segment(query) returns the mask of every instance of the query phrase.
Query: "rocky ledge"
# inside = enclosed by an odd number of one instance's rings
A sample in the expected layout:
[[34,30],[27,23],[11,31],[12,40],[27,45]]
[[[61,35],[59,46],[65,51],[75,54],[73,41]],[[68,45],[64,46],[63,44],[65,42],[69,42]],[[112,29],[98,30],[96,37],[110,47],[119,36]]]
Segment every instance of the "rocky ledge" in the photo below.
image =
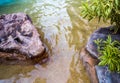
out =
[[87,44],[86,47],[81,50],[80,57],[82,61],[84,66],[85,66],[86,70],[87,71],[91,81],[91,83],[120,83],[120,73],[115,72],[111,72],[109,71],[107,66],[98,66],[99,61],[98,57],[99,57],[98,55],[97,46],[94,42],[94,40],[99,39],[97,38],[101,39],[106,40],[108,35],[111,35],[111,37],[113,40],[117,40],[120,41],[120,33],[113,34],[113,31],[109,29],[112,27],[107,27],[105,28],[101,28],[97,30],[93,33],[89,39]]
[[29,16],[23,13],[15,13],[11,14],[5,14],[0,16],[0,60],[6,59],[25,60],[30,59],[36,57],[41,57],[43,54],[45,50],[45,48],[42,43],[40,39],[40,36],[35,27],[32,23],[32,22]]

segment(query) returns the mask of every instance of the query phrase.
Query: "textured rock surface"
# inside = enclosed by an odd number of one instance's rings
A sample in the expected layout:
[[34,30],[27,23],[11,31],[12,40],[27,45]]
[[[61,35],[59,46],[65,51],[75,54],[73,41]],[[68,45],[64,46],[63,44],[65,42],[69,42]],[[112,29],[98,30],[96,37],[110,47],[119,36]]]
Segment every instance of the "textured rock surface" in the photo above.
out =
[[95,65],[99,64],[98,63],[98,60],[93,58],[85,48],[83,48],[80,53],[80,57],[87,72],[90,79],[91,83],[98,83],[98,80],[95,69]]
[[90,79],[91,83],[120,83],[120,73],[111,72],[107,69],[109,68],[105,66],[99,66],[97,65],[99,61],[98,59],[93,58],[89,52],[84,48],[81,50],[80,57],[87,72]]
[[120,73],[110,72],[106,66],[98,66],[98,61],[99,63],[98,57],[99,57],[98,55],[97,46],[94,42],[94,40],[99,39],[97,38],[101,39],[106,40],[106,39],[108,35],[111,35],[112,39],[112,40],[116,40],[120,41],[120,33],[113,34],[113,31],[110,30],[111,27],[107,27],[105,28],[101,28],[95,31],[91,36],[87,44],[85,49],[82,49],[80,54],[81,56],[82,61],[86,69],[91,80],[91,83],[120,83]]
[[[0,18],[0,58],[12,58],[21,60],[25,60],[26,58],[30,58],[42,55],[45,49],[39,37],[40,37],[40,36],[37,31],[35,27],[33,25],[31,20],[29,16],[23,13],[13,13],[15,14],[11,14],[1,15]],[[9,53],[8,55],[5,53]]]
[[94,42],[94,40],[99,39],[97,38],[101,39],[106,40],[107,36],[110,34],[113,40],[116,40],[120,41],[120,33],[112,34],[115,33],[111,30],[109,29],[112,27],[108,27],[104,28],[101,28],[97,30],[93,33],[89,39],[87,44],[86,47],[86,48],[91,55],[95,58],[98,58],[98,55],[97,46]]
[[119,73],[111,72],[107,69],[109,68],[105,66],[105,67],[98,66],[94,67],[96,68],[97,75],[99,79],[99,83],[120,83],[120,74]]

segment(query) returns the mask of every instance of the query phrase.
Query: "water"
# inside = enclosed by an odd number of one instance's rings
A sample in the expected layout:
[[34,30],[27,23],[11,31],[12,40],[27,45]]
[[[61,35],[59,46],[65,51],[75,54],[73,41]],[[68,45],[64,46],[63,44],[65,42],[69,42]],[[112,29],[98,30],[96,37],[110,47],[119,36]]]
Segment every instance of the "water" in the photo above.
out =
[[0,6],[5,5],[10,5],[14,4],[21,3],[28,1],[29,0],[1,0],[0,2]]
[[18,12],[24,12],[28,14],[32,19],[34,24],[39,30],[42,40],[45,44],[47,47],[47,51],[50,57],[49,61],[41,65],[40,64],[32,65],[9,65],[1,64],[0,67],[0,83],[90,83],[89,79],[81,62],[79,53],[81,48],[86,44],[88,38],[92,32],[100,26],[104,26],[106,25],[102,22],[98,25],[97,21],[95,20],[92,21],[88,23],[88,21],[84,19],[80,16],[80,8],[81,0],[21,0],[21,2],[17,3],[7,4],[9,3],[0,6],[0,14],[4,14]]

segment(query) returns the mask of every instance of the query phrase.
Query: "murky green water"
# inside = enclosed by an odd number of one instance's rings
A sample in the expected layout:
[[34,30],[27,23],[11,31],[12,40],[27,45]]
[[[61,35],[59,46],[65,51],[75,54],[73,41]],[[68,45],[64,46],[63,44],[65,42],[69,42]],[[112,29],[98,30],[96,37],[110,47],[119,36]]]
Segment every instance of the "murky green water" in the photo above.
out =
[[96,20],[92,21],[89,24],[87,20],[81,18],[79,6],[80,6],[81,0],[26,0],[25,2],[8,5],[2,6],[0,6],[0,14],[18,12],[24,12],[30,15],[33,21],[35,26],[38,28],[42,38],[43,43],[44,42],[48,49],[47,50],[50,57],[49,61],[48,61],[42,65],[38,64],[34,65],[0,65],[0,83],[90,83],[89,79],[81,63],[79,55],[80,49],[86,44],[87,40],[90,35],[96,28],[96,27],[103,26],[105,25],[102,23],[98,24]]

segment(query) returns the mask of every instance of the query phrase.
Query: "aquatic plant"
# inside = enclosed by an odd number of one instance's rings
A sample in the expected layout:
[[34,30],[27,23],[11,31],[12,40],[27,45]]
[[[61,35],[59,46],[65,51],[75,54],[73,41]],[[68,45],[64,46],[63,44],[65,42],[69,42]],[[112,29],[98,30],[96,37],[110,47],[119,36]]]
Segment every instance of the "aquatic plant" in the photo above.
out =
[[104,66],[108,66],[109,70],[115,72],[120,72],[120,43],[117,41],[116,40],[112,41],[111,36],[107,36],[109,37],[105,40],[99,39],[95,40],[96,45],[97,43],[98,48],[98,52],[99,52],[101,56],[99,57],[100,61],[101,62],[97,65]]
[[119,3],[120,5],[120,0],[85,0],[87,1],[83,1],[81,9],[81,14],[84,18],[88,18],[89,21],[97,17],[99,22],[101,19],[105,22],[108,20],[110,20],[111,25],[116,25],[113,27],[115,34],[118,30],[119,28],[120,30],[120,7]]

